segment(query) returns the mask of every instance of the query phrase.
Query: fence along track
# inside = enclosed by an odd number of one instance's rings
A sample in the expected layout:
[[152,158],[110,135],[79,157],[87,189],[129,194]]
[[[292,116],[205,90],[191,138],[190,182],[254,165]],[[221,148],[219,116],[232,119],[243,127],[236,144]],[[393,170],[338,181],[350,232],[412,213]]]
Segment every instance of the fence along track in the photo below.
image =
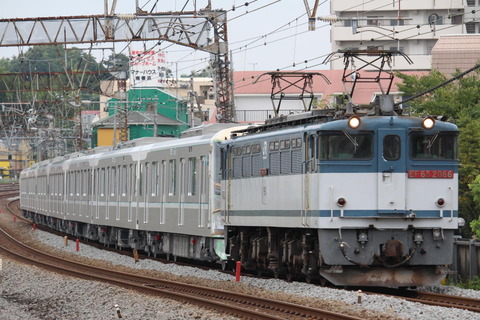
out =
[[19,259],[38,266],[64,274],[71,275],[90,280],[96,280],[147,293],[183,301],[201,306],[223,311],[233,315],[255,319],[343,319],[356,320],[360,318],[295,304],[224,291],[177,282],[149,278],[137,275],[105,269],[63,259],[27,246],[19,242],[5,231],[0,228],[0,250],[7,252]]

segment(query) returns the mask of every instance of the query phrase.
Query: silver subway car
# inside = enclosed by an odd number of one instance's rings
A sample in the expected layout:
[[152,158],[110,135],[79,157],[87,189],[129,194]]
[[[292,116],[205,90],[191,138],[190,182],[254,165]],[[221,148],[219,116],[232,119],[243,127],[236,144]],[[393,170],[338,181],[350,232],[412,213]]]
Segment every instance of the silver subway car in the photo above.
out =
[[22,172],[20,177],[21,189],[21,208],[26,216],[37,222],[76,236],[80,236],[106,244],[144,250],[155,255],[161,253],[174,256],[213,261],[224,260],[223,224],[220,205],[219,143],[230,137],[231,125],[223,128],[215,127],[214,133],[196,134],[181,139],[171,138],[147,139],[131,142],[132,146],[115,149],[103,147],[94,150],[88,154],[80,153],[41,162]]

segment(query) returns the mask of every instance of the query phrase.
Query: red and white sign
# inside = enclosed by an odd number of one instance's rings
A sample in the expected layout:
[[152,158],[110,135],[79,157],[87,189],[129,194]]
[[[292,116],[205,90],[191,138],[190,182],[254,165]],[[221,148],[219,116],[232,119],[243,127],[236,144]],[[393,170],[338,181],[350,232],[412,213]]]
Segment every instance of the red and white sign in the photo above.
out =
[[172,75],[167,65],[166,53],[156,50],[145,51],[141,50],[132,50],[130,53],[130,82],[133,87],[165,87],[166,82],[172,79]]

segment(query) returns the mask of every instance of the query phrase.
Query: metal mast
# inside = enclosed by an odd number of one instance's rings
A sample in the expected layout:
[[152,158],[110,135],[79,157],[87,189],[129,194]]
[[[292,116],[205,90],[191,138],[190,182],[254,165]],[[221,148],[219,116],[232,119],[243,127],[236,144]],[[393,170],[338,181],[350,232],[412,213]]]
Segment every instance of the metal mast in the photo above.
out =
[[[158,13],[149,13],[139,10],[133,14],[114,14],[115,2],[113,2],[109,13],[106,1],[105,14],[101,15],[45,17],[13,19],[0,19],[0,47],[14,47],[44,45],[92,44],[117,42],[146,41],[153,40],[159,43],[166,41],[210,53],[211,57],[211,63],[216,90],[216,101],[217,117],[220,122],[229,122],[234,120],[233,92],[231,88],[230,65],[228,53],[227,26],[226,11],[220,10],[210,10],[209,6],[205,10]],[[34,90],[43,90],[38,87]]]

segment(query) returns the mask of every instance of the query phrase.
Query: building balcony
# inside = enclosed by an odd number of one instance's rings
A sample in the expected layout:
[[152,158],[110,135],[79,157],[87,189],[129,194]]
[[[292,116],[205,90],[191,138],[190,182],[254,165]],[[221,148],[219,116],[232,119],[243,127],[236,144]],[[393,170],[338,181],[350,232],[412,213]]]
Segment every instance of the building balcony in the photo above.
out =
[[421,25],[419,29],[414,25],[395,26],[395,35],[393,32],[393,26],[363,26],[357,28],[357,33],[353,35],[352,27],[332,27],[331,34],[331,39],[336,42],[347,41],[358,41],[357,47],[359,47],[362,41],[364,46],[375,45],[370,39],[375,39],[375,41],[385,41],[397,39],[408,39],[402,41],[417,40],[427,40],[438,39],[441,35],[456,34],[461,34],[465,33],[463,24],[456,25],[446,24],[444,25],[436,25],[433,33],[430,25]]
[[[414,63],[410,65],[403,57],[397,56],[393,59],[392,64],[392,68],[397,71],[416,70],[430,70],[432,63],[432,59],[431,55],[423,55],[409,55],[409,57]],[[342,69],[344,68],[343,59],[333,59],[331,63],[330,69],[335,70]],[[371,66],[367,66],[364,70],[378,70]]]
[[452,10],[457,9],[463,9],[465,6],[464,0],[437,0],[428,2],[415,0],[401,0],[399,9],[399,2],[390,0],[379,0],[366,2],[362,0],[352,0],[348,1],[334,0],[331,3],[331,12],[347,11],[354,12],[377,11],[398,11],[400,8],[402,11],[411,10],[426,10],[431,9],[433,10],[448,9]]

